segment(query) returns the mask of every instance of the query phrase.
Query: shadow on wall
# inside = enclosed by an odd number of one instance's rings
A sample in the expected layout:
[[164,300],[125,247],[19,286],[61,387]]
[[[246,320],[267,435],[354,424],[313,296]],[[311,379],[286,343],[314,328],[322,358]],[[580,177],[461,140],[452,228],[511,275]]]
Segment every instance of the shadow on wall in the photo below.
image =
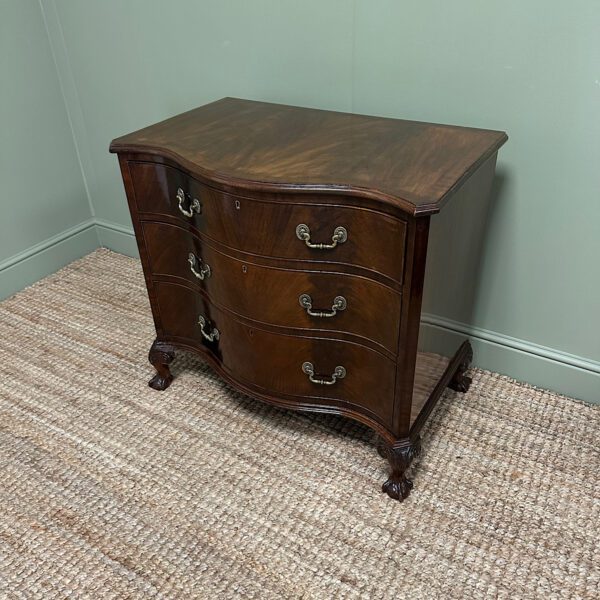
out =
[[[473,324],[474,311],[479,294],[484,243],[496,208],[501,199],[507,178],[507,173],[497,172],[494,177],[495,161],[495,156],[480,167],[477,172],[449,202],[440,213],[431,217],[431,221],[422,310],[427,315],[469,325]],[[440,339],[422,326],[420,337],[420,350],[439,353],[452,356],[457,348],[448,346],[449,341]],[[485,197],[481,197],[481,189],[489,190]]]
[[[506,170],[496,170],[495,176],[492,182],[491,188],[487,198],[478,200],[487,205],[485,220],[481,228],[481,238],[478,250],[478,258],[476,268],[472,273],[473,281],[473,294],[470,319],[464,323],[470,325],[475,325],[475,317],[481,315],[483,298],[482,291],[483,270],[490,267],[483,264],[486,251],[485,245],[489,251],[492,236],[490,231],[493,223],[498,221],[498,213],[503,209],[507,209],[504,203],[503,193],[507,192],[509,175]],[[512,260],[513,256],[504,256],[503,260]],[[498,250],[492,250],[494,253]]]

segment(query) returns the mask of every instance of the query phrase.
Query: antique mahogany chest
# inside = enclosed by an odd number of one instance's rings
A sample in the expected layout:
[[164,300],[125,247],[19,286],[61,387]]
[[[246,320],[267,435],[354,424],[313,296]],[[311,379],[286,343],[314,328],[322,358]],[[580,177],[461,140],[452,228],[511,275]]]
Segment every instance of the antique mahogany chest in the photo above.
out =
[[494,175],[497,151],[508,137],[502,132],[357,115],[226,98],[114,140],[109,149],[118,154],[156,328],[149,359],[157,371],[149,386],[162,391],[171,384],[170,364],[177,350],[198,352],[230,385],[256,398],[291,409],[342,414],[368,425],[380,436],[379,452],[390,461],[390,477],[382,486],[387,495],[402,501],[413,487],[405,472],[420,448],[419,433],[445,386],[465,392],[471,381],[465,374],[473,355],[468,341],[446,353],[422,349],[419,337],[430,226],[454,205],[453,218],[440,233],[449,247],[436,254],[437,287],[459,279],[465,266],[458,259],[478,252],[461,241],[466,229],[463,217],[486,202]]

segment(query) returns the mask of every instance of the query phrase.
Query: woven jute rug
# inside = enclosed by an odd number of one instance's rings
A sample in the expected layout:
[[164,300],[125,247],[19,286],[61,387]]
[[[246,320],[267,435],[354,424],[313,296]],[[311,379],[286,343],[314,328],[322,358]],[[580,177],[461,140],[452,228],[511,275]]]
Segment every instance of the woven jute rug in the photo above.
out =
[[471,390],[465,395],[447,391],[423,435],[423,456],[414,468],[414,493],[401,505],[379,492],[388,468],[374,449],[372,433],[356,423],[329,416],[304,415],[268,407],[233,391],[196,358],[181,354],[174,365],[175,382],[162,394],[146,386],[153,372],[145,357],[153,338],[153,326],[139,261],[101,249],[0,304],[0,598],[258,598],[437,598],[600,598],[600,409],[525,385],[493,373],[474,370]]

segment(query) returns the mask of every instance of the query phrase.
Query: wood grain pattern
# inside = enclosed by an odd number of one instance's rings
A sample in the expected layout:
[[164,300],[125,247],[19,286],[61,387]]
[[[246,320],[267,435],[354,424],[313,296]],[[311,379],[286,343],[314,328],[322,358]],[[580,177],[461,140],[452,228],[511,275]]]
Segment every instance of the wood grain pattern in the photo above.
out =
[[[191,227],[200,234],[232,248],[242,250],[246,253],[291,260],[338,264],[367,269],[398,281],[402,279],[402,260],[405,242],[405,222],[373,211],[340,205],[317,204],[294,204],[294,196],[288,197],[287,202],[268,202],[222,193],[185,176],[182,172],[166,166],[132,162],[130,166],[138,209],[143,219],[163,220],[169,216]],[[300,224],[309,225],[312,241],[330,243],[336,226],[342,226],[348,231],[348,240],[331,250],[310,249],[296,234],[296,227]],[[177,188],[182,188],[189,196],[183,209],[187,210],[190,201],[199,200],[202,213],[187,217],[178,209]]]
[[411,214],[434,214],[465,179],[488,157],[494,154],[507,139],[505,132],[442,125],[302,108],[230,98],[225,98],[112,141],[112,152],[141,151],[167,155],[204,179],[218,183],[233,184],[251,190],[325,190],[366,195],[396,206]]
[[[497,150],[506,141],[505,133],[321,111],[231,99],[225,99],[113,141],[110,149],[118,153],[157,333],[149,358],[158,373],[149,384],[163,390],[173,381],[169,365],[179,349],[200,353],[235,388],[276,405],[302,410],[342,414],[369,425],[382,439],[381,453],[390,461],[391,473],[382,490],[401,502],[413,487],[406,474],[420,447],[420,431],[446,386],[465,392],[470,381],[466,374],[473,354],[467,341],[450,357],[437,357],[434,368],[417,352],[431,218],[453,194],[462,210],[472,211],[474,203],[481,203],[490,190]],[[301,294],[308,294],[316,311],[331,310],[335,297],[343,296],[347,305],[331,317],[309,316],[298,300]],[[325,247],[310,248],[295,232],[300,223],[309,226],[311,244],[331,244],[336,227],[345,227],[348,240]],[[461,228],[445,227],[449,257]]]
[[[321,335],[329,333],[349,333],[362,338],[362,342],[371,341],[392,355],[397,352],[398,326],[400,317],[401,295],[390,288],[363,277],[326,271],[297,270],[282,267],[267,267],[227,254],[180,227],[163,223],[143,222],[143,233],[148,251],[153,278],[182,279],[207,294],[214,304],[259,322],[286,328],[303,330],[303,334]],[[348,305],[331,317],[311,317],[300,304],[299,296],[306,293],[312,298],[314,308],[331,309],[335,297],[342,296]],[[200,279],[192,272],[189,258],[190,252],[195,258],[194,265],[209,265],[210,275]],[[196,273],[203,267],[195,266]]]
[[[156,284],[157,301],[162,317],[162,330],[160,339],[200,344],[210,351],[213,356],[234,381],[238,381],[272,395],[296,396],[305,406],[311,403],[361,409],[383,423],[389,422],[393,406],[386,400],[393,395],[395,363],[364,347],[338,340],[275,334],[265,331],[256,324],[245,323],[219,310],[203,296],[184,286],[161,282]],[[301,367],[305,361],[310,361],[319,375],[327,380],[339,364],[346,369],[347,375],[332,385],[322,385],[311,383]],[[198,321],[200,314],[207,320],[206,333],[217,327],[219,333],[219,340],[208,341],[202,334]]]

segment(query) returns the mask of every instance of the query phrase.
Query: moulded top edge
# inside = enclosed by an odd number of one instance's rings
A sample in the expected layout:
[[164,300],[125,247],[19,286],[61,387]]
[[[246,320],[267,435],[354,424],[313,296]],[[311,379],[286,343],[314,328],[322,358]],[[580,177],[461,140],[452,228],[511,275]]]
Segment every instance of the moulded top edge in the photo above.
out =
[[438,212],[443,204],[482,163],[495,154],[508,138],[504,132],[334,112],[229,98],[225,98],[116,139],[110,144],[110,151],[118,153],[144,153],[163,156],[183,166],[200,177],[227,185],[263,191],[345,193],[372,198],[412,215],[426,215]]

